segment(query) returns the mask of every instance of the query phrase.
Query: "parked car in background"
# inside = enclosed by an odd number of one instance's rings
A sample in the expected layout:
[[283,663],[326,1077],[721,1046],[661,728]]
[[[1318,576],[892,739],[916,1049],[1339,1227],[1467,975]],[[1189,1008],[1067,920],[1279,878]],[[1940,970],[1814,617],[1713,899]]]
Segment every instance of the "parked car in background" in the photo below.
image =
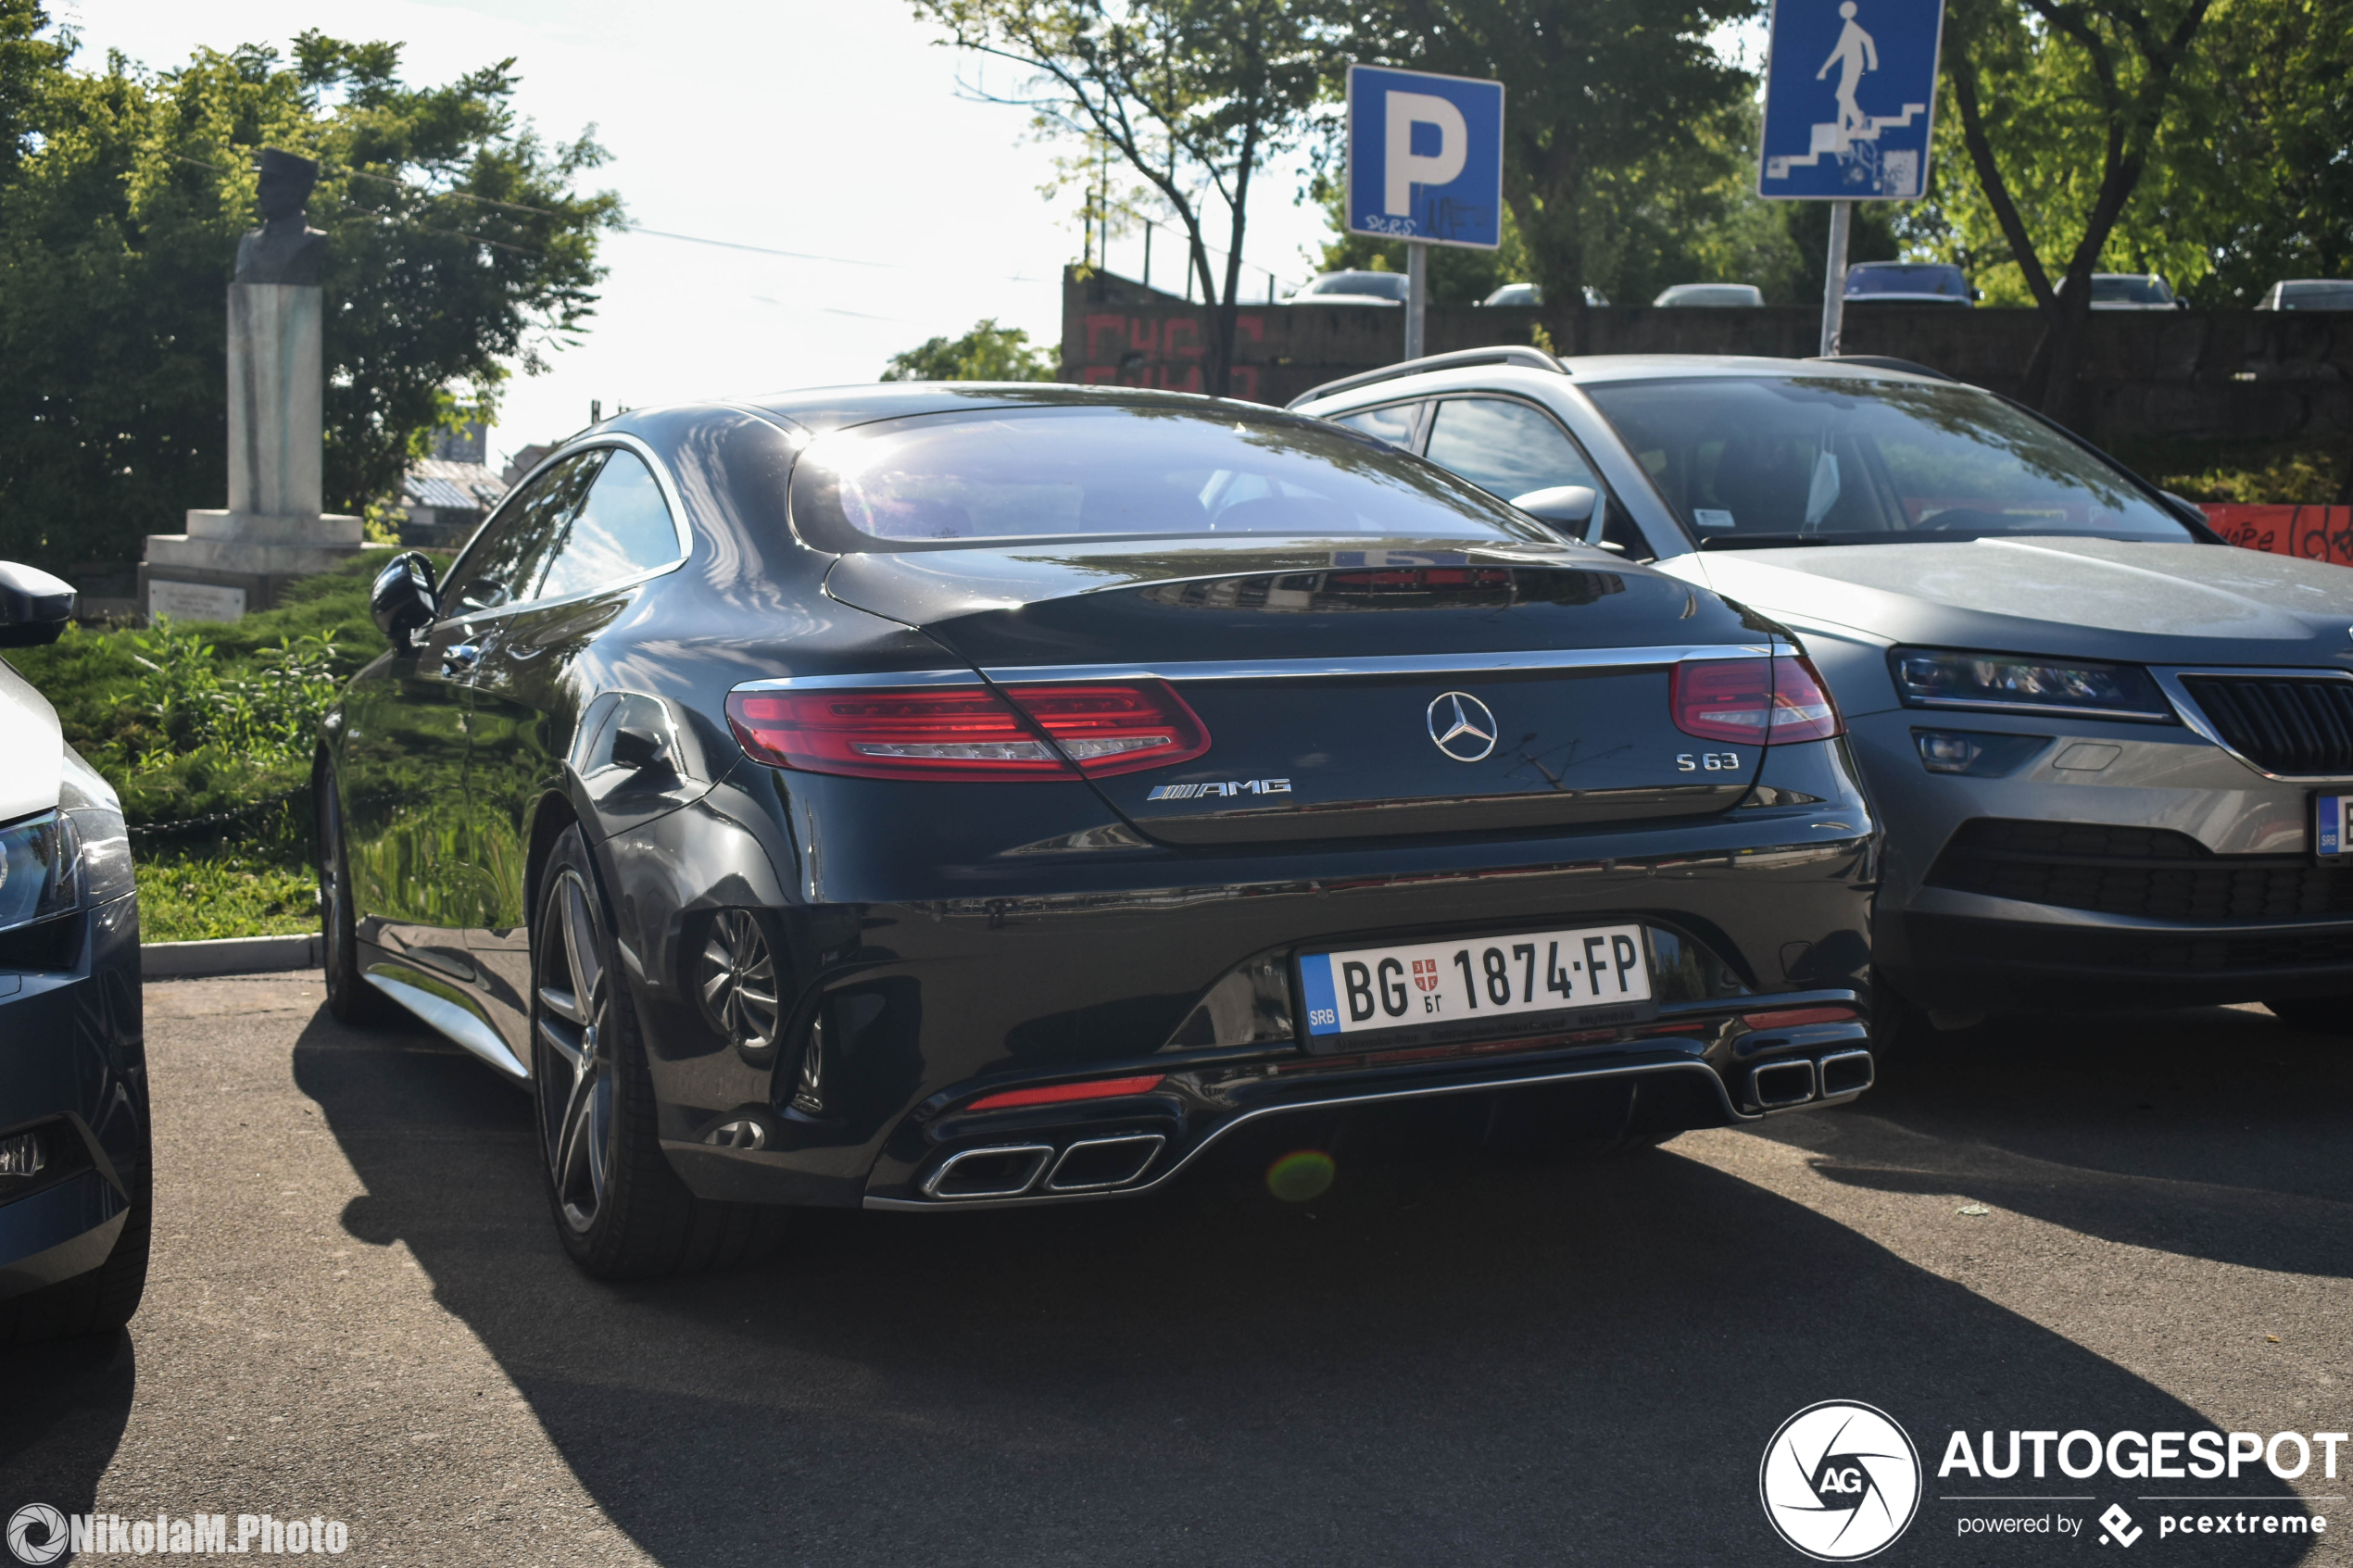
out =
[[[120,1329],[134,1313],[145,1286],[152,1223],[151,1140],[144,1045],[138,907],[126,827],[116,793],[63,739],[51,705],[0,659],[0,1344]],[[70,621],[76,595],[63,581],[26,566],[0,562],[0,649],[52,642]]]
[[2095,273],[2090,278],[2091,310],[2170,310],[2186,308],[2185,303],[2177,299],[2164,277],[2153,274]]
[[1362,429],[1397,431],[1406,447],[1534,510],[1567,485],[1594,496],[1580,536],[1743,604],[1797,633],[1828,678],[1889,837],[1874,911],[1874,955],[1891,995],[1950,1022],[1992,1010],[2259,1001],[2302,1027],[2353,1030],[2353,570],[2225,546],[2196,514],[2062,430],[1990,394],[1899,362],[1650,356],[1569,359],[1516,347],[1434,357],[1315,390],[1293,406]]
[[[1522,282],[1507,283],[1500,286],[1479,303],[1484,306],[1496,307],[1515,306],[1519,307],[1541,306],[1543,302],[1541,284]],[[1590,285],[1585,285],[1582,290],[1585,305],[1590,307],[1605,307],[1609,302],[1599,291]]]
[[1284,301],[1288,304],[1390,307],[1407,303],[1411,282],[1405,273],[1359,270],[1321,274]]
[[907,383],[637,411],[582,433],[515,490],[440,582],[416,554],[386,568],[373,599],[393,648],[357,676],[327,719],[318,776],[329,1004],[343,1017],[389,997],[532,1091],[554,1228],[576,1261],[600,1275],[658,1273],[743,1254],[789,1203],[919,1210],[1125,1197],[1158,1188],[1237,1129],[1294,1114],[1430,1101],[1556,1148],[1635,1140],[1851,1098],[1869,1085],[1866,918],[1876,834],[1828,701],[1789,638],[1709,591],[1576,542],[1384,441],[1271,408],[1181,395],[1062,386]]
[[2331,280],[2313,279],[2280,281],[2271,286],[2254,308],[2261,310],[2326,310],[2353,311],[2353,280]]
[[1760,289],[1755,285],[1732,283],[1688,283],[1670,286],[1660,293],[1653,301],[1654,307],[1761,307],[1765,302]]
[[1897,304],[1971,307],[1982,294],[1970,286],[1958,268],[1950,264],[1874,261],[1853,264],[1847,270],[1843,296],[1848,304]]

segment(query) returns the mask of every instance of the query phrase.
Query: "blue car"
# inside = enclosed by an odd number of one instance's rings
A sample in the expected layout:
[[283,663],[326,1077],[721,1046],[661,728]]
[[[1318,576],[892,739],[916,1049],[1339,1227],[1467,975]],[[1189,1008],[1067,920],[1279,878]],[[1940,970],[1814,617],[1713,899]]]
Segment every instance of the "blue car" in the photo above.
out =
[[[63,741],[54,709],[29,684],[0,660],[0,1344],[117,1330],[133,1315],[145,1287],[151,1230],[151,1138],[144,1048],[138,908],[125,824],[116,793]],[[53,642],[72,616],[74,591],[53,576],[27,567],[0,562],[0,649]]]

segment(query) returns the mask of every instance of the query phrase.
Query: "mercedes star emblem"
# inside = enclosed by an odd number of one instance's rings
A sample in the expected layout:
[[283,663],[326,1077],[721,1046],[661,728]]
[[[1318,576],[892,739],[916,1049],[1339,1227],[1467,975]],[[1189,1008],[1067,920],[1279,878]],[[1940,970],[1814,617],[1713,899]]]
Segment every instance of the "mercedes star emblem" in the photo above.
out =
[[1441,751],[1454,760],[1468,763],[1485,759],[1495,747],[1496,722],[1491,710],[1480,699],[1463,692],[1446,692],[1433,700],[1428,709],[1428,726],[1430,736]]

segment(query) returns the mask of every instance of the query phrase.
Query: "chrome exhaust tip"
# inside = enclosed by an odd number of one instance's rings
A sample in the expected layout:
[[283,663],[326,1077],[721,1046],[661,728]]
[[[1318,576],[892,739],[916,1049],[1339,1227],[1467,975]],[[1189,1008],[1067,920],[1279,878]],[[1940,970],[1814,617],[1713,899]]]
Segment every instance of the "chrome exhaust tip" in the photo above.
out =
[[1871,1087],[1875,1081],[1875,1065],[1872,1053],[1867,1049],[1855,1049],[1823,1056],[1818,1064],[1820,1093],[1825,1099],[1849,1098]]
[[1011,1198],[1029,1191],[1057,1151],[1048,1144],[989,1147],[964,1150],[949,1157],[924,1182],[921,1189],[926,1197],[945,1200]]
[[1073,1142],[1055,1164],[1045,1184],[1045,1190],[1056,1193],[1095,1191],[1126,1185],[1140,1177],[1166,1141],[1161,1134],[1137,1134]]
[[1750,1096],[1755,1104],[1765,1110],[1783,1109],[1807,1103],[1816,1097],[1816,1067],[1811,1060],[1800,1059],[1762,1064],[1753,1069],[1750,1077]]

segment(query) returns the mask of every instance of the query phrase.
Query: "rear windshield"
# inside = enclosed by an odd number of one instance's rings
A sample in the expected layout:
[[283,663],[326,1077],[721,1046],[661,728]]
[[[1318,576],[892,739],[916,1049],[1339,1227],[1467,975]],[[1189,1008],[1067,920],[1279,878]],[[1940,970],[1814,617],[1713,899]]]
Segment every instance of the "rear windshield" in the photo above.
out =
[[2281,285],[2281,308],[2335,310],[2353,310],[2353,282],[2295,282]]
[[2120,276],[2095,276],[2091,281],[2091,298],[2098,303],[2168,304],[2173,300],[2170,288],[2160,280],[2152,277],[2123,275]]
[[1967,286],[1958,270],[1947,267],[1863,267],[1849,270],[1845,291],[1850,295],[1893,294],[1937,294],[1958,297],[1967,295]]
[[1214,408],[1197,412],[1163,406],[1094,405],[924,416],[862,427],[824,438],[804,451],[791,482],[794,525],[820,548],[840,551],[968,547],[1008,541],[1252,535],[1559,543],[1557,536],[1430,464],[1340,427]]
[[1987,393],[1961,385],[1818,378],[1725,378],[1592,384],[1586,391],[1647,469],[1705,548],[1786,543],[1865,544],[2035,534],[2187,542],[2195,536],[2121,472],[2053,430]]

